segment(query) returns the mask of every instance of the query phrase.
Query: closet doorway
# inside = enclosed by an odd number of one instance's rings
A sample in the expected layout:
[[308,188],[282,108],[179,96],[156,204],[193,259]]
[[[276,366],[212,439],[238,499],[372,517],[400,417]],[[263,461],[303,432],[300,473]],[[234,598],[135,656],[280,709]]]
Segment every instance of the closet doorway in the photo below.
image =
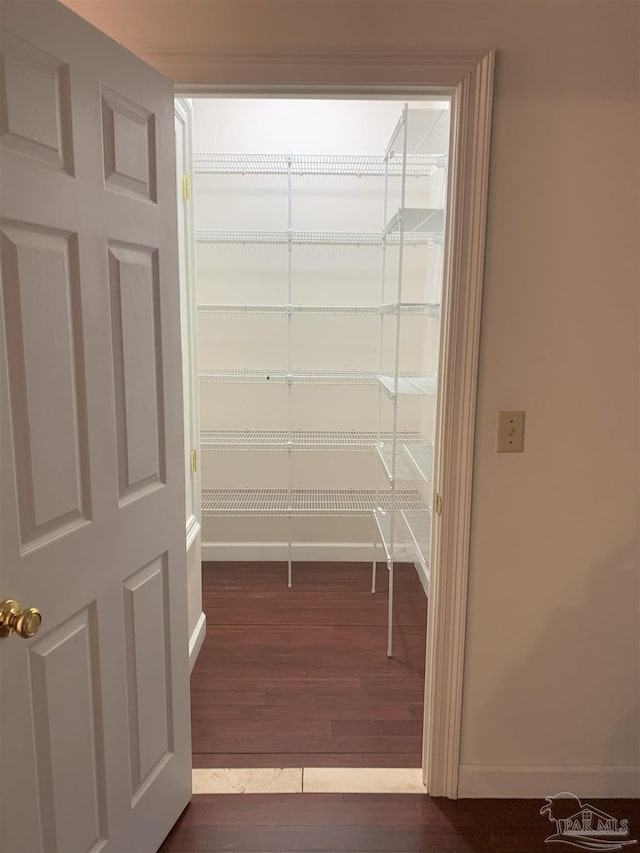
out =
[[308,765],[421,767],[426,617],[430,578],[433,475],[450,123],[449,98],[402,100],[197,98],[179,105],[189,124],[191,173],[183,181],[183,195],[193,195],[190,242],[195,274],[194,368],[198,375],[203,581],[203,606],[209,630],[192,677],[194,764],[207,767]]
[[[364,605],[346,599],[356,593],[375,605],[375,641],[360,640],[382,666],[393,666],[402,655],[402,595],[420,610],[416,670],[422,679],[425,610],[428,602],[425,703],[421,772],[429,793],[455,797],[459,743],[473,433],[483,259],[493,54],[470,56],[447,68],[437,59],[429,72],[439,85],[392,87],[200,85],[198,95],[176,103],[190,121],[182,123],[183,170],[178,156],[178,189],[184,200],[183,267],[193,280],[189,314],[193,397],[187,485],[191,484],[198,518],[202,499],[203,566],[217,584],[213,606],[205,585],[205,609],[218,607],[220,643],[219,656],[243,655],[237,638],[262,649],[251,608],[264,615],[259,598],[279,596],[278,630],[294,615],[295,624],[281,653],[286,657],[311,625],[308,609],[294,599],[312,590],[334,596],[334,613],[349,611],[355,623],[365,624]],[[198,620],[200,584],[190,583],[190,655],[194,661],[204,634],[205,613]],[[234,590],[245,615],[232,631],[232,609],[222,602],[220,588],[238,586],[242,569],[260,588]],[[316,629],[342,630],[348,623],[322,624],[316,611]],[[349,637],[337,654],[357,651]],[[232,711],[218,710],[211,716],[229,720]],[[191,96],[199,87],[182,85],[179,91]],[[214,674],[205,672],[203,681],[214,689]],[[347,77],[362,73],[360,57]],[[306,668],[300,688],[314,676]]]

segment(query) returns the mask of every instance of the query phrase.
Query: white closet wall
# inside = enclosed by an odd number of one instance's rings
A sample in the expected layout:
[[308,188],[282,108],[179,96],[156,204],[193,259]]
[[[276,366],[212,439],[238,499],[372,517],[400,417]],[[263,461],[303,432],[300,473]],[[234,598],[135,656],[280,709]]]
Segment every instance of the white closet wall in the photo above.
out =
[[[377,379],[378,369],[392,374],[395,356],[395,315],[380,315],[380,302],[393,302],[400,251],[394,244],[382,252],[380,236],[384,225],[384,173],[362,175],[337,174],[341,156],[382,156],[402,110],[402,102],[293,100],[195,99],[194,103],[195,208],[202,443],[201,462],[203,489],[281,489],[388,490],[390,484],[375,451],[376,432],[392,430],[393,407],[382,400]],[[377,532],[371,515],[294,518],[207,517],[206,499],[203,504],[203,542],[217,545],[204,553],[211,558],[283,559],[285,550],[265,544],[294,541],[293,558],[370,559]],[[404,245],[403,302],[440,302],[443,245],[438,240]],[[430,316],[408,314],[401,318],[400,370],[437,376],[439,311]],[[407,177],[405,207],[443,208],[446,183],[446,158],[419,177]],[[435,397],[408,396],[397,403],[399,427],[432,443]],[[204,173],[210,153],[229,154],[228,166],[236,172],[241,155],[263,155],[262,171],[287,153],[296,158],[289,184],[288,174],[256,174],[250,157],[246,174],[225,174],[218,156],[214,172]],[[290,431],[340,431],[341,450],[288,451],[281,446]],[[448,145],[448,104],[420,102],[412,106],[433,110],[437,120],[427,152],[445,156]],[[221,449],[221,430],[263,430],[251,438],[260,449]],[[299,370],[337,372],[335,378],[289,385],[282,376]],[[299,174],[301,155],[319,155],[335,174]],[[388,178],[388,214],[397,209],[400,197],[400,172]],[[272,306],[271,312],[243,311],[229,306]],[[416,486],[429,506],[431,502],[430,483]],[[355,449],[344,446],[347,431],[353,431]],[[263,371],[259,381],[242,375],[242,371]],[[380,322],[385,324],[382,357],[380,351]],[[326,308],[324,313],[304,312],[313,306]],[[290,244],[285,237],[290,228],[295,237]],[[304,542],[321,547],[299,549]],[[316,172],[319,160],[308,164]],[[382,295],[383,265],[386,285]]]

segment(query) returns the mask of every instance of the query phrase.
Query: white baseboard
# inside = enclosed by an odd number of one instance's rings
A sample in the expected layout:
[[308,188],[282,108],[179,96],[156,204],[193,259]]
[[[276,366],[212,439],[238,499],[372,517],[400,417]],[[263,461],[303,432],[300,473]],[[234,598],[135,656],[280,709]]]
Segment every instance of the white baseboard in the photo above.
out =
[[206,616],[204,612],[201,612],[189,641],[189,662],[190,672],[192,671],[195,663],[198,656],[206,635]]
[[640,767],[627,765],[515,765],[461,764],[459,772],[458,798],[530,798],[543,799],[561,792],[570,792],[581,798],[638,798],[640,794]]
[[[288,546],[286,542],[253,542],[247,543],[225,542],[202,542],[202,561],[286,561],[288,557]],[[292,547],[292,559],[296,561],[332,561],[371,562],[373,558],[373,543],[348,543],[342,542],[322,543],[294,543]],[[380,562],[384,561],[382,548],[377,547],[377,557]]]
[[430,575],[427,569],[424,568],[420,562],[414,562],[414,566],[419,579],[424,591],[427,598],[429,598],[430,582]]
[[189,551],[196,537],[201,530],[201,526],[196,517],[193,515],[187,520],[186,531],[186,551]]

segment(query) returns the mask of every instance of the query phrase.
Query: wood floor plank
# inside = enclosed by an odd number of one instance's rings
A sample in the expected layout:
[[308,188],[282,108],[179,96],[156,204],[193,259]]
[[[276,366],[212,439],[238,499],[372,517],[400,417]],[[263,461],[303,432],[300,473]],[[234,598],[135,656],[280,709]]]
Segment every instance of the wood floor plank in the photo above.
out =
[[192,728],[191,743],[192,753],[206,754],[213,752],[213,745],[214,737],[208,732],[194,731]]
[[333,643],[335,638],[333,626],[308,626],[302,633],[297,626],[264,625],[259,633],[248,631],[245,626],[212,625],[208,630],[203,646],[205,650],[220,648],[233,648],[237,646],[256,646],[260,647],[271,644],[282,646],[284,640],[288,648],[299,646],[309,646],[313,647],[322,642]]
[[414,752],[392,753],[347,753],[343,752],[325,753],[288,753],[284,752],[274,753],[193,753],[193,766],[199,768],[233,768],[274,767],[291,768],[314,767],[362,767],[417,768],[421,766],[421,755]]
[[[266,692],[285,688],[290,691],[307,690],[326,685],[327,677],[314,677],[302,678],[289,676],[285,673],[269,673],[262,678],[255,678],[251,680],[235,676],[242,673],[231,674],[227,676],[226,683],[233,687],[233,691],[252,692]],[[331,677],[331,683],[341,690],[362,690],[362,684],[359,678],[347,676],[345,677]],[[211,683],[211,675],[205,680],[200,672],[200,679],[192,681],[192,690],[202,695],[214,692],[218,689],[216,685]],[[215,674],[220,674],[216,669]]]
[[401,851],[405,853],[467,853],[474,850],[459,837],[452,839],[449,832],[422,826],[364,827],[360,826],[338,827],[297,826],[291,827],[272,828],[247,826],[243,827],[187,827],[168,839],[162,849],[166,853],[198,853],[214,851],[244,851],[248,853],[310,853],[315,850],[324,853],[384,853],[388,851]]
[[[370,615],[361,613],[356,610],[347,610],[328,613],[325,608],[318,608],[305,614],[305,619],[309,624],[318,625],[338,625],[347,626],[374,625],[382,630],[386,630],[386,610],[381,609],[376,613]],[[219,608],[207,607],[205,603],[203,607],[206,614],[207,624],[250,625],[255,628],[259,622],[255,612],[238,613],[233,615]],[[300,623],[300,616],[288,609],[282,609],[279,613],[280,621],[285,624],[295,625]],[[410,613],[397,612],[395,621],[398,626],[409,624],[413,617]]]
[[418,720],[401,721],[397,720],[331,720],[331,734],[335,736],[371,735],[382,736],[422,736],[422,722]]
[[297,825],[310,826],[385,826],[420,825],[414,801],[404,800],[398,803],[388,800],[383,802],[375,801],[345,802],[341,795],[324,795],[324,799],[309,799],[309,796],[292,794],[285,800],[280,794],[266,799],[261,795],[224,795],[225,799],[204,803],[194,802],[182,822],[183,826],[210,825],[213,818],[216,826],[257,826],[272,827]]
[[309,734],[278,734],[268,732],[260,736],[256,735],[232,736],[216,733],[213,737],[210,750],[200,748],[198,752],[232,753],[237,754],[243,753],[251,755],[281,753],[314,754],[335,752],[349,754],[408,753],[414,756],[420,749],[421,737],[409,736],[321,736]]
[[[326,689],[318,695],[310,691],[301,692],[297,694],[288,692],[284,690],[270,690],[266,693],[265,704],[269,706],[293,706],[304,707],[321,705],[325,707],[346,707],[356,708],[372,706],[388,701],[391,692],[379,691],[360,691],[359,694],[346,696],[340,691]],[[394,696],[394,700],[408,704],[414,704],[420,702],[422,697],[422,692],[416,689],[411,691],[398,691],[398,695]]]
[[352,721],[365,720],[394,720],[405,721],[411,718],[422,720],[422,705],[412,714],[412,706],[387,706],[351,708],[320,707],[300,708],[288,706],[234,705],[206,704],[200,703],[192,706],[192,722],[203,720],[278,720],[281,724],[281,729],[285,728],[288,721],[309,720],[348,720]]
[[[267,720],[244,720],[232,718],[225,720],[217,720],[215,724],[216,737],[227,736],[248,738],[259,734],[268,738],[281,735],[286,725],[287,736],[291,735],[296,737],[313,736],[331,736],[334,721],[328,720],[286,720],[281,719]],[[192,720],[192,735],[210,734],[212,726],[210,720]]]
[[[266,692],[246,692],[220,689],[209,691],[206,695],[197,697],[200,705],[212,704],[217,705],[265,705]],[[192,703],[194,698],[192,693]]]

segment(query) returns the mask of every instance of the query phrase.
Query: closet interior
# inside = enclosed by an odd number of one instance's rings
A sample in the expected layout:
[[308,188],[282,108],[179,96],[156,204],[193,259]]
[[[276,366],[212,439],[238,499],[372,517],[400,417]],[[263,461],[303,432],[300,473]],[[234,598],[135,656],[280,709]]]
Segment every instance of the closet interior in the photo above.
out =
[[193,177],[200,412],[203,551],[208,559],[286,561],[282,584],[295,585],[295,560],[369,561],[374,570],[362,578],[374,593],[376,559],[385,560],[389,571],[388,654],[392,653],[393,563],[413,562],[428,595],[436,394],[437,390],[450,111],[448,100],[366,100],[199,98],[193,100]]

